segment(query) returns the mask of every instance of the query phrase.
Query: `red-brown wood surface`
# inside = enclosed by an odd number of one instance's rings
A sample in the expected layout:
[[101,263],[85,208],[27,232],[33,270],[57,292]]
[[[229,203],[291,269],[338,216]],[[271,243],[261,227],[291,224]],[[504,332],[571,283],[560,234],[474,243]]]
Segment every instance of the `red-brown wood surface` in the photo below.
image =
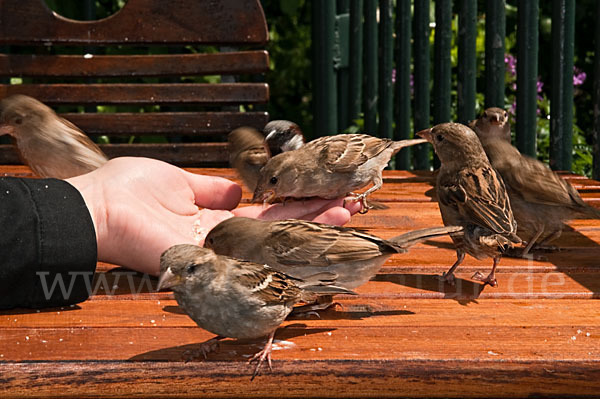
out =
[[[224,340],[218,353],[210,354],[207,360],[182,361],[185,353],[213,336],[195,325],[179,308],[170,292],[155,292],[156,279],[105,263],[99,263],[90,300],[68,307],[37,310],[17,309],[0,312],[0,378],[5,396],[12,397],[351,397],[545,397],[574,396],[597,397],[600,393],[600,303],[600,220],[573,220],[562,237],[565,248],[557,253],[546,253],[547,260],[501,259],[497,288],[484,287],[470,278],[475,271],[488,272],[492,260],[479,261],[467,256],[457,275],[456,287],[441,284],[435,277],[447,269],[456,258],[450,239],[442,238],[418,244],[407,253],[391,257],[372,281],[357,289],[358,296],[337,296],[342,308],[321,312],[321,319],[288,319],[277,332],[272,372],[265,371],[250,383],[251,368],[245,363],[263,342]],[[354,216],[350,224],[386,238],[413,229],[442,224],[437,204],[432,198],[432,173],[385,171],[384,187],[373,196],[388,205],[389,209]],[[599,201],[598,182],[571,175],[565,175],[593,204]],[[232,169],[188,169],[192,172],[217,175],[239,181]],[[28,169],[21,166],[2,166],[0,175],[32,177]],[[248,206],[249,193],[245,191],[242,206]]]

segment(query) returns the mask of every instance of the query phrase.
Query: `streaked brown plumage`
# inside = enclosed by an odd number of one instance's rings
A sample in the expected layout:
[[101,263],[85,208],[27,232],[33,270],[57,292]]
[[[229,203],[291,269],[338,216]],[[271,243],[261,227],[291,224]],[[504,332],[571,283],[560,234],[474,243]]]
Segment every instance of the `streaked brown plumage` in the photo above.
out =
[[269,265],[294,277],[303,279],[318,273],[330,273],[335,279],[335,283],[349,289],[353,289],[362,285],[375,275],[386,260],[394,254],[407,252],[409,247],[423,240],[459,231],[461,227],[445,227],[417,230],[386,240],[355,229],[293,219],[274,221],[261,220],[239,217],[233,217],[222,222],[213,228],[206,237],[204,245],[223,255]]
[[420,139],[394,141],[361,134],[342,134],[340,135],[322,137],[308,143],[296,150],[284,152],[270,159],[263,168],[253,198],[255,202],[272,202],[278,198],[291,198],[319,197],[329,199],[339,198],[373,183],[372,187],[360,195],[356,195],[355,200],[362,202],[365,209],[369,209],[366,200],[368,195],[380,188],[383,182],[382,171],[387,165],[392,156],[402,148],[425,142]]
[[320,276],[311,276],[305,280],[292,277],[273,269],[267,265],[243,261],[215,254],[212,250],[188,244],[180,244],[170,248],[161,255],[159,284],[158,289],[171,288],[178,303],[191,318],[201,327],[218,335],[203,345],[201,352],[206,353],[205,347],[213,348],[216,341],[226,337],[254,339],[269,336],[266,346],[249,361],[259,361],[252,377],[256,376],[262,363],[266,358],[271,368],[271,350],[275,331],[288,315],[296,303],[315,301],[317,293],[352,293],[344,288],[332,286],[330,281],[323,281]]
[[22,95],[13,95],[0,101],[0,135],[9,134],[15,139],[18,150],[24,162],[40,177],[50,177],[62,179],[73,177],[93,171],[104,164],[108,159],[96,144],[91,141],[83,132],[70,122],[60,117],[51,109],[34,98]]
[[548,243],[559,237],[567,220],[579,217],[600,218],[600,211],[586,204],[576,190],[565,180],[540,161],[521,154],[510,142],[510,125],[505,111],[497,108],[487,109],[473,124],[476,133],[480,139],[492,166],[499,172],[505,182],[518,228],[518,235],[528,243],[520,255],[526,256],[533,247]]
[[242,179],[244,183],[251,192],[255,190],[260,170],[267,162],[270,156],[264,140],[264,136],[256,129],[249,127],[241,127],[234,130],[228,135],[229,149],[229,157],[230,165],[235,169]]
[[452,236],[457,248],[457,260],[443,278],[451,284],[454,280],[453,272],[461,263],[466,252],[479,259],[492,256],[494,264],[491,273],[485,278],[477,278],[493,286],[497,285],[495,271],[502,254],[505,249],[521,242],[516,233],[517,227],[503,181],[489,163],[481,144],[475,133],[466,126],[455,123],[445,123],[417,133],[432,143],[437,154],[441,161],[441,165],[437,178],[436,188],[441,213],[445,225],[456,225],[464,227],[464,234]]

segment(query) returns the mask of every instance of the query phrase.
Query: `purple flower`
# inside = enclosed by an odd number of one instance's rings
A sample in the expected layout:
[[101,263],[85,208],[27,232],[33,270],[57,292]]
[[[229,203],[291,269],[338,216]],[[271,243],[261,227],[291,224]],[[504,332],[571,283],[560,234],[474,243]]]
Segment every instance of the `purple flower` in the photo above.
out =
[[392,72],[392,83],[395,83],[396,81],[396,69],[393,69]]
[[[537,89],[537,93],[541,93],[544,85],[544,83],[540,80],[538,80],[536,86]],[[539,77],[537,78],[539,79]]]
[[574,67],[573,81],[573,85],[576,86],[582,85],[585,81],[587,76],[585,72],[580,69],[576,67]]
[[512,76],[516,76],[516,58],[512,55],[510,53],[506,53],[504,59],[507,69],[510,72]]

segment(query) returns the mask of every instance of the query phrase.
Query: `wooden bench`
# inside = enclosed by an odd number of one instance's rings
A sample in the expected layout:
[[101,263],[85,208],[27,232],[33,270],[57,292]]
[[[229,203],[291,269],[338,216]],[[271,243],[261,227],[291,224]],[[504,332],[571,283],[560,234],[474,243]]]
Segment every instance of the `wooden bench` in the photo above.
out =
[[[0,84],[0,99],[16,93],[30,95],[51,106],[74,106],[64,116],[92,136],[105,135],[112,142],[101,146],[109,157],[132,155],[152,157],[180,165],[197,166],[226,166],[228,160],[226,134],[234,128],[244,125],[262,128],[268,120],[268,114],[259,106],[268,102],[269,92],[267,83],[249,82],[268,70],[268,54],[263,48],[268,39],[266,20],[258,0],[239,1],[235,0],[206,1],[186,0],[167,2],[160,0],[129,0],[122,9],[110,17],[96,21],[74,21],[53,13],[42,0],[0,0]],[[12,145],[1,145],[0,150],[0,165],[21,163]],[[129,144],[127,137],[150,136],[166,136],[170,142]],[[199,83],[197,77],[219,74],[218,83]],[[24,84],[10,84],[10,78],[21,78]],[[150,48],[160,50],[163,54],[147,55]],[[246,83],[234,82],[237,75],[244,75]],[[97,105],[108,106],[102,109],[117,112],[97,112]],[[144,113],[131,111],[144,108]]]

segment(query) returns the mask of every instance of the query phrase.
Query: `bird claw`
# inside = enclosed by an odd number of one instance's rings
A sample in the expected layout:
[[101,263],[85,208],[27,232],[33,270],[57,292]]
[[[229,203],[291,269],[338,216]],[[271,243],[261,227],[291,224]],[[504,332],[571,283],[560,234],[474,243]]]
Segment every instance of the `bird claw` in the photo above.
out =
[[497,281],[495,277],[494,273],[490,273],[487,277],[484,277],[483,274],[478,271],[477,272],[473,274],[472,279],[483,282],[483,285],[489,285],[492,287],[497,287],[498,285]]
[[269,340],[263,349],[255,354],[252,358],[248,360],[248,365],[257,360],[257,364],[251,379],[252,382],[256,376],[257,376],[260,368],[264,360],[266,359],[268,365],[271,372],[273,371],[272,366],[271,356],[272,346],[272,340]]
[[452,286],[455,286],[455,278],[454,273],[448,273],[444,272],[441,276],[437,276],[437,279],[446,283]]

